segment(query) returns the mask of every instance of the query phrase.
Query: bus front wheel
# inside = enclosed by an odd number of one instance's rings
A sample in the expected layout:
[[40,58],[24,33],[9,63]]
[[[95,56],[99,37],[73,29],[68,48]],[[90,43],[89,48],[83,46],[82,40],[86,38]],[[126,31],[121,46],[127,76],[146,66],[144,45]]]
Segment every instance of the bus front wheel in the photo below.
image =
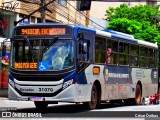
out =
[[97,89],[95,85],[92,86],[91,97],[91,101],[83,103],[85,106],[86,107],[91,110],[96,108],[98,104],[98,94]]
[[48,103],[44,101],[35,101],[34,103],[37,109],[41,110],[45,110],[48,106]]

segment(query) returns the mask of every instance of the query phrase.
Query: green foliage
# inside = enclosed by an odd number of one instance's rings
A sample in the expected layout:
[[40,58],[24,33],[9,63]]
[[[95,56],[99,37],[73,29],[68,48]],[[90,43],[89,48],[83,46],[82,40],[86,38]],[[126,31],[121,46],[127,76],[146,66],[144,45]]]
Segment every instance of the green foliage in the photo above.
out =
[[130,34],[141,32],[142,28],[142,23],[138,22],[134,20],[130,20],[125,18],[116,18],[118,19],[113,19],[113,20],[109,22],[109,26],[106,28],[111,29],[118,31],[124,32]]
[[129,7],[125,4],[123,4],[119,6],[121,7],[114,8],[110,8],[107,10],[105,15],[106,17],[105,19],[109,21],[109,26],[106,28],[122,32],[133,35],[135,38],[151,42],[157,42],[160,47],[160,10],[159,12],[160,5],[158,5],[154,7],[152,7],[148,5],[142,5],[131,7]]
[[153,8],[151,6],[147,5],[142,5],[131,7],[129,7],[125,4],[121,4],[120,7],[115,8],[111,8],[110,6],[109,10],[106,10],[106,15],[105,13],[106,19],[106,20],[110,21],[114,19],[121,18],[126,18],[131,20],[135,20],[140,22],[145,21],[152,21],[153,23],[152,15],[153,17],[156,16],[159,12],[158,10],[159,6],[160,5],[158,5]]

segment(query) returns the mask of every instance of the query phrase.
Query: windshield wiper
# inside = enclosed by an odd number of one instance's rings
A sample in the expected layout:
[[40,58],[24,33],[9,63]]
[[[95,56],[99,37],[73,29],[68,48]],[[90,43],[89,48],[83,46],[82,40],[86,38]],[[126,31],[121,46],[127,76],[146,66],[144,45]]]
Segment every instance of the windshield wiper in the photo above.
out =
[[43,53],[51,47],[58,39],[58,37],[54,37],[52,42],[47,46],[43,49]]
[[26,41],[28,45],[32,52],[33,54],[34,52],[34,50],[27,36],[24,36],[24,38]]

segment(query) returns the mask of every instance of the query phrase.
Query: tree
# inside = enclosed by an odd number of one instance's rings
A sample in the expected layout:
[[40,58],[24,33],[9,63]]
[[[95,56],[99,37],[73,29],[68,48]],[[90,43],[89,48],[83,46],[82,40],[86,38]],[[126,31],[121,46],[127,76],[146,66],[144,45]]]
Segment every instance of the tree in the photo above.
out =
[[160,47],[160,31],[159,27],[160,19],[160,13],[159,8],[160,10],[160,5],[158,5],[154,7],[152,7],[148,5],[142,5],[130,7],[125,4],[123,4],[116,8],[114,8],[110,7],[106,12],[105,16],[106,16],[105,20],[109,21],[109,26],[107,26],[107,29],[110,29],[115,30],[133,35],[135,38],[151,42],[157,42]]

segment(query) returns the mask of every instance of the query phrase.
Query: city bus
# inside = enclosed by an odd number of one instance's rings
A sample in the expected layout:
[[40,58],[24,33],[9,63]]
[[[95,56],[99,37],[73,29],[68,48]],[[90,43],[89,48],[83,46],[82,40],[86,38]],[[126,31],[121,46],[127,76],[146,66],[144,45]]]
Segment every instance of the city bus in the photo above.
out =
[[34,101],[36,108],[45,110],[49,104],[56,104],[60,102],[81,103],[89,109],[95,109],[99,107],[102,102],[105,102],[117,100],[122,100],[130,102],[137,105],[141,104],[145,97],[153,95],[158,92],[158,48],[157,43],[152,43],[136,39],[132,36],[124,33],[110,30],[97,30],[77,25],[57,23],[37,23],[35,24],[21,25],[15,26],[11,40],[11,52],[9,69],[8,92],[8,96],[10,100]]

